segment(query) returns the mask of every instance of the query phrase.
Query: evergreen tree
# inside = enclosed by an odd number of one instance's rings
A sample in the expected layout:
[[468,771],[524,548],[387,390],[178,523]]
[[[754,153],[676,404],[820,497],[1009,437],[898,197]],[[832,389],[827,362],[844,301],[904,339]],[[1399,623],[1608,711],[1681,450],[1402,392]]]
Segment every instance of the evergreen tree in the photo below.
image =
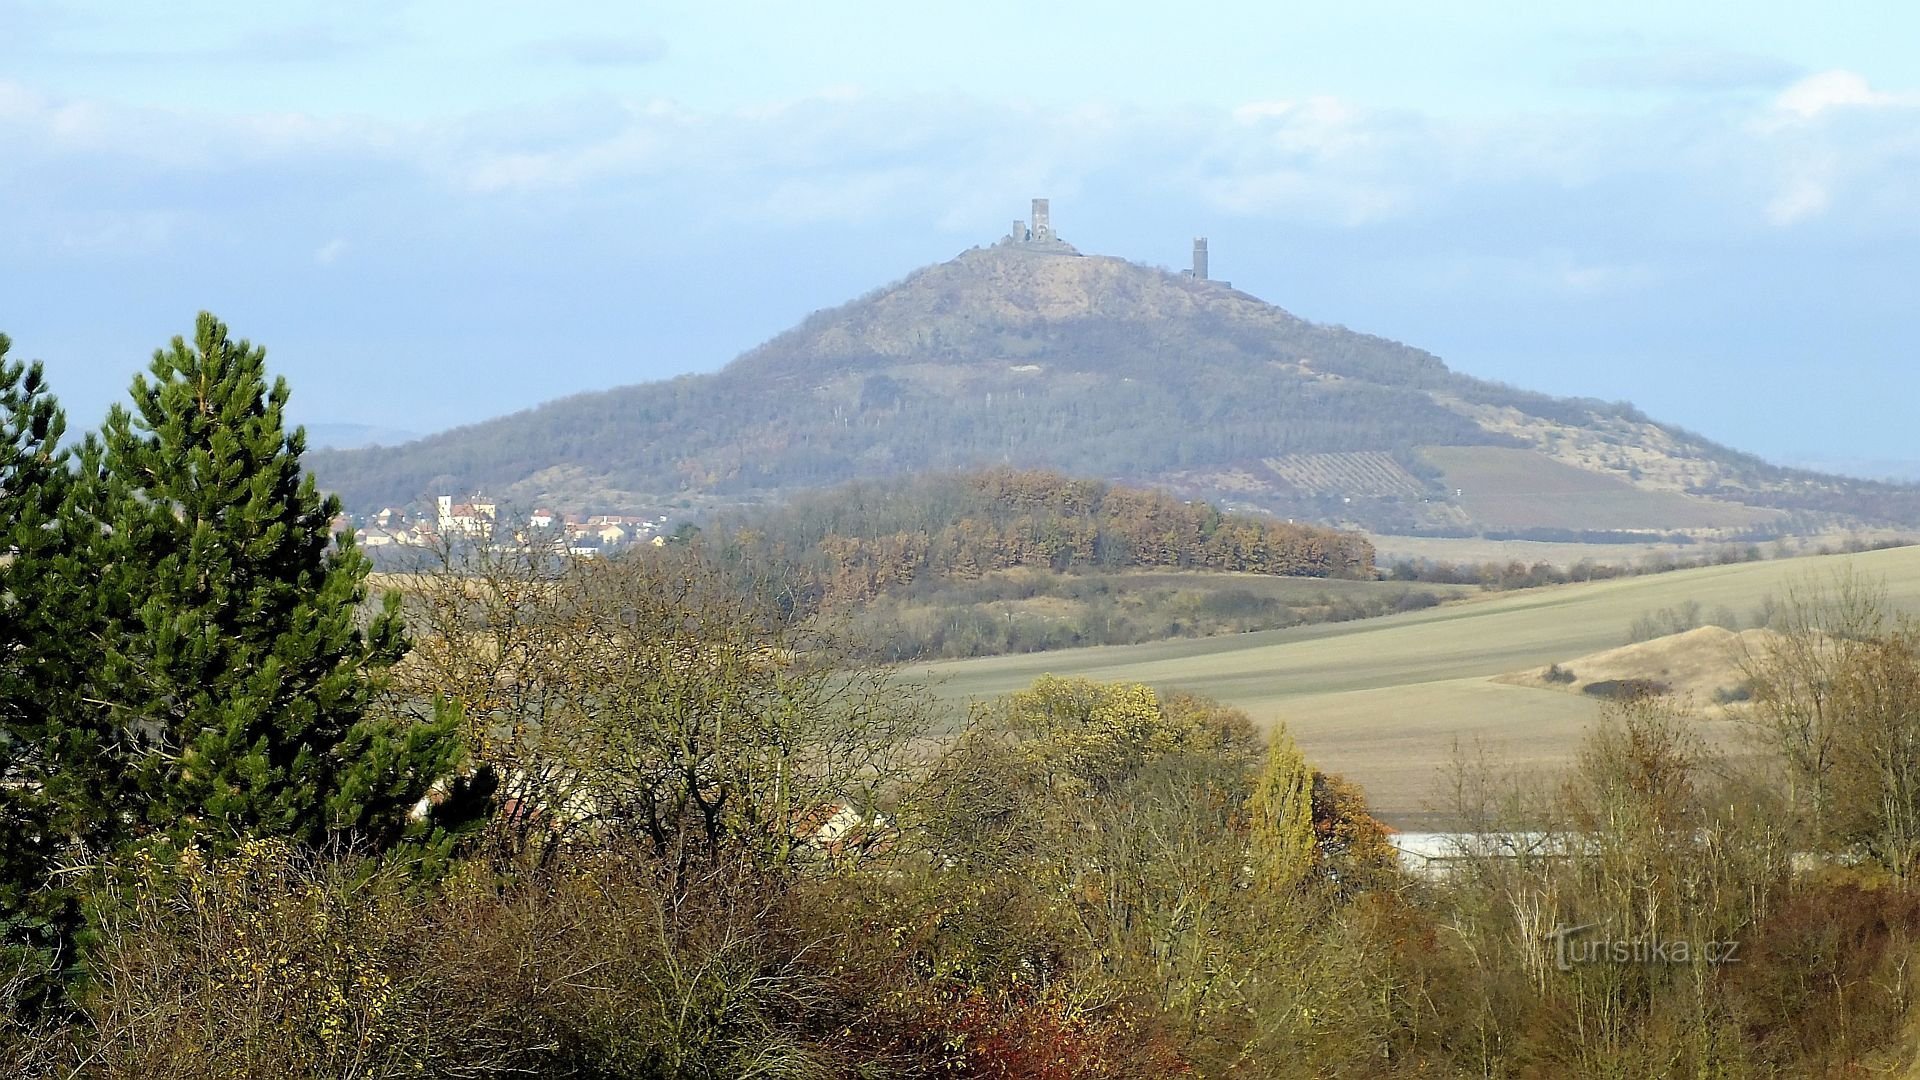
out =
[[[64,727],[51,703],[76,685],[85,636],[71,619],[85,579],[72,564],[60,509],[71,488],[67,460],[59,448],[65,417],[46,387],[42,366],[7,362],[10,341],[0,334],[0,945],[6,950],[10,971],[56,970],[71,958],[61,947],[79,923],[78,902],[72,891],[46,888],[78,823],[62,810],[73,787],[93,799],[87,768],[95,759],[95,743]],[[22,948],[41,957],[35,962],[18,955]],[[70,772],[62,767],[71,761],[82,765]],[[29,999],[45,992],[28,988]]]
[[128,751],[126,822],[133,834],[215,847],[248,835],[278,835],[313,844],[344,838],[384,846],[405,833],[408,810],[456,762],[458,719],[443,708],[425,722],[378,707],[387,673],[408,648],[396,595],[390,594],[366,627],[359,618],[370,564],[347,535],[330,535],[339,500],[321,495],[301,464],[305,431],[284,429],[285,380],[266,381],[264,350],[231,338],[226,327],[203,312],[192,343],[177,337],[133,384],[134,413],[117,406],[79,454],[88,511],[105,527],[96,531],[102,646],[96,665],[97,697]]

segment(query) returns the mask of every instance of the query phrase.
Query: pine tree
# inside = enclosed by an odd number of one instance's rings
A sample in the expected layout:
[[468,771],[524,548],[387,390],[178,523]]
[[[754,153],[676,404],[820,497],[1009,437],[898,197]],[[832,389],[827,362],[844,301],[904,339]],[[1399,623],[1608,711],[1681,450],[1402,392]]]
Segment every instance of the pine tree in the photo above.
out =
[[321,495],[301,464],[305,431],[284,429],[287,384],[266,381],[264,350],[231,338],[226,327],[203,312],[192,343],[177,337],[133,384],[134,413],[117,406],[79,454],[89,510],[100,521],[97,566],[102,612],[97,701],[108,711],[129,755],[127,814],[131,833],[214,847],[251,835],[276,835],[315,845],[342,838],[384,846],[402,837],[411,805],[456,762],[458,719],[443,709],[424,722],[377,707],[387,673],[408,648],[394,593],[363,628],[360,617],[370,564],[346,535],[329,534],[340,502]]
[[56,994],[60,974],[78,959],[73,945],[82,924],[82,889],[71,869],[89,864],[117,833],[117,740],[91,701],[89,670],[97,653],[95,575],[84,557],[96,533],[81,525],[72,512],[75,490],[68,456],[60,449],[65,417],[46,387],[42,367],[7,363],[8,340],[0,335],[0,746],[0,748],[0,942],[8,956],[8,970],[24,977],[18,1002],[31,1010]]
[[0,334],[0,782],[0,895],[0,913],[15,914],[41,872],[48,833],[38,781],[41,768],[36,666],[48,639],[36,600],[64,487],[65,463],[57,448],[65,420],[46,387],[42,366],[7,362],[10,340]]

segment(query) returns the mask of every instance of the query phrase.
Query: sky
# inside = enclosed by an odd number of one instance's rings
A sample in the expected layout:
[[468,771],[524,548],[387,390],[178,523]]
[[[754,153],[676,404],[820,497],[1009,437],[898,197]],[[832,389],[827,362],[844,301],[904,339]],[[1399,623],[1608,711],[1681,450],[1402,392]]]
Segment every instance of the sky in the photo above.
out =
[[1084,250],[1180,268],[1194,236],[1209,236],[1214,275],[1306,318],[1384,335],[1433,351],[1457,370],[1542,391],[1633,401],[1655,417],[1776,460],[1861,463],[1920,460],[1910,418],[1920,382],[1920,4],[1482,3],[1011,4],[487,2],[0,0],[0,324],[19,358],[41,358],[76,427],[93,427],[155,351],[207,309],[268,350],[270,367],[290,380],[296,419],[431,432],[587,391],[711,370],[801,318],[1000,235],[1034,195],[1051,197],[1055,230]]

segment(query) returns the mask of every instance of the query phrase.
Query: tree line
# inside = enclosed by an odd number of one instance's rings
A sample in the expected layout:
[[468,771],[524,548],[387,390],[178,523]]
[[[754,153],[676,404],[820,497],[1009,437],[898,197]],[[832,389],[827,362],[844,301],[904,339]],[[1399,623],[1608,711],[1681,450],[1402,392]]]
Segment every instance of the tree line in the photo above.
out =
[[827,493],[801,496],[779,509],[717,521],[707,538],[732,560],[777,562],[795,568],[817,587],[828,605],[856,604],[929,578],[973,580],[995,571],[1032,567],[1055,570],[1153,568],[1199,569],[1310,577],[1368,578],[1372,575],[1373,546],[1357,534],[1249,515],[1227,514],[1208,504],[1182,501],[1159,491],[1123,487],[1042,470],[996,469],[849,485]]

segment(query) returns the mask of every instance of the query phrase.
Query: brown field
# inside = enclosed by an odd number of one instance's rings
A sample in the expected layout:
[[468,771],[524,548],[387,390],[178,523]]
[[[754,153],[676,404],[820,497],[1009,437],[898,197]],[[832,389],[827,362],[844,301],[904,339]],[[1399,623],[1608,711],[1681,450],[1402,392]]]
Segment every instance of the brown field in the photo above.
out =
[[[1679,561],[1692,561],[1713,553],[1723,543],[1711,540],[1688,544],[1658,543],[1628,543],[1618,544],[1487,539],[1479,537],[1456,538],[1369,534],[1369,540],[1375,545],[1378,565],[1387,566],[1398,559],[1424,559],[1469,564],[1522,562],[1528,566],[1540,561],[1563,569],[1583,560],[1602,565],[1640,565],[1651,555],[1662,554]],[[1914,531],[1882,528],[1831,532],[1771,540],[1759,545],[1767,556],[1816,554],[1823,546],[1831,551],[1842,551],[1848,544],[1865,545],[1886,542],[1913,542]]]
[[1369,539],[1376,547],[1376,564],[1385,567],[1400,559],[1423,559],[1468,564],[1520,562],[1529,566],[1541,561],[1562,569],[1584,560],[1603,565],[1639,565],[1649,556],[1660,552],[1677,560],[1695,558],[1714,549],[1712,544],[1631,543],[1617,544],[1484,539],[1479,537],[1448,538],[1369,534]]
[[1550,668],[1536,668],[1499,677],[1501,683],[1576,694],[1589,693],[1592,686],[1625,680],[1646,680],[1659,683],[1674,695],[1690,698],[1701,710],[1719,711],[1716,698],[1736,692],[1748,682],[1744,664],[1749,658],[1763,656],[1777,635],[1766,629],[1733,630],[1711,625],[1570,659],[1557,660],[1559,679]]
[[1492,751],[1519,765],[1554,766],[1565,762],[1601,706],[1585,695],[1502,684],[1495,677],[1586,656],[1622,645],[1635,618],[1694,600],[1710,611],[1725,606],[1744,616],[1760,601],[1849,567],[1887,583],[1891,602],[1904,610],[1920,612],[1920,547],[1845,556],[1810,557],[1698,569],[1643,577],[1487,595],[1432,609],[1368,620],[1202,639],[957,661],[917,669],[938,695],[956,704],[1011,692],[1048,673],[1113,681],[1135,681],[1207,694],[1247,710],[1261,722],[1285,721],[1317,764],[1363,783],[1381,813],[1396,824],[1412,824],[1443,815],[1444,776],[1457,744],[1484,740]]
[[1676,493],[1640,489],[1622,478],[1562,463],[1535,450],[1502,447],[1431,447],[1421,450],[1422,457],[1444,472],[1446,488],[1463,492],[1455,501],[1480,524],[1495,529],[1553,528],[1624,530],[1657,530],[1737,528],[1776,518],[1777,512]]

